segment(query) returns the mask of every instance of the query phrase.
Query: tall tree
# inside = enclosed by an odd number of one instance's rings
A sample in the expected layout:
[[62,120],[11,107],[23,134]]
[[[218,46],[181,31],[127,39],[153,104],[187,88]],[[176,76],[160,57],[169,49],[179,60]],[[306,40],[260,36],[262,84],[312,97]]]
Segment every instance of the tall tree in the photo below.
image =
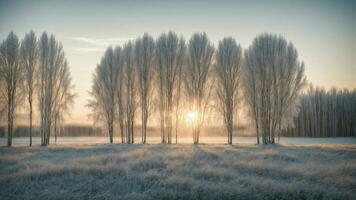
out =
[[[243,76],[244,96],[249,108],[249,112],[248,113],[253,120],[253,124],[255,125],[257,144],[260,144],[260,119],[261,121],[260,112],[260,106],[259,104],[260,100],[260,96],[257,92],[259,86],[257,76],[257,72],[258,74],[256,67],[254,67],[253,63],[248,64],[248,62],[253,62],[253,60],[250,60],[246,59],[246,64],[244,70],[245,70]],[[253,66],[251,67],[246,67],[248,66]]]
[[1,78],[5,85],[5,94],[7,113],[7,130],[8,136],[7,145],[10,146],[12,145],[12,141],[14,118],[15,112],[19,94],[19,85],[21,84],[22,76],[22,69],[21,67],[19,41],[17,36],[11,31],[7,37],[6,40],[1,43],[0,48],[0,74]]
[[179,71],[182,66],[184,57],[185,47],[185,42],[182,37],[178,38],[177,34],[173,32],[165,33],[160,35],[156,43],[156,48],[157,70],[159,86],[159,98],[160,104],[159,108],[160,112],[161,136],[161,142],[171,144],[172,140],[172,132],[173,122],[172,118],[173,108],[173,96],[176,84],[177,84],[177,76]]
[[242,61],[242,53],[241,46],[236,44],[235,39],[229,37],[225,38],[219,42],[218,50],[216,54],[216,63],[217,85],[217,93],[219,101],[220,109],[223,115],[225,124],[228,134],[228,144],[232,144],[233,127],[234,119],[234,115],[237,109],[239,84],[241,75]]
[[282,129],[284,129],[293,124],[293,118],[298,112],[298,97],[301,90],[305,84],[304,69],[304,63],[299,61],[297,51],[292,43],[288,43],[283,37],[271,34],[262,34],[254,39],[253,44],[245,51],[246,67],[246,78],[251,78],[255,80],[246,80],[246,94],[250,100],[255,98],[256,102],[248,101],[252,111],[254,106],[258,106],[258,115],[254,115],[254,117],[258,116],[257,122],[258,126],[262,132],[263,143],[274,143],[276,134],[279,136]]
[[74,102],[74,97],[75,99],[76,94],[73,93],[74,86],[72,83],[72,79],[70,73],[69,67],[67,61],[65,61],[63,66],[59,73],[60,73],[59,76],[61,80],[60,83],[58,90],[56,95],[58,96],[55,102],[54,107],[54,126],[55,144],[57,141],[58,131],[60,130],[61,126],[61,125],[64,121],[65,117],[65,115],[69,115],[71,113],[69,111]]
[[151,105],[152,94],[153,72],[154,69],[155,47],[154,39],[146,33],[145,33],[143,37],[136,40],[135,47],[135,59],[137,68],[139,85],[139,90],[141,106],[141,113],[142,135],[142,143],[146,143],[147,129],[147,124],[149,116]]
[[60,108],[66,107],[67,103],[69,103],[66,98],[63,98],[63,96],[73,96],[70,89],[64,89],[67,85],[72,86],[70,77],[69,79],[70,74],[67,67],[67,63],[63,49],[62,44],[56,40],[54,35],[49,36],[45,31],[41,36],[39,43],[39,76],[40,74],[39,83],[39,108],[41,117],[40,122],[41,144],[45,146],[49,144],[52,131],[54,128],[54,124],[57,114],[63,110]]
[[131,41],[124,45],[123,50],[123,56],[124,66],[123,70],[124,82],[125,95],[126,99],[125,98],[126,112],[125,114],[126,118],[126,122],[125,122],[127,130],[127,143],[134,143],[134,134],[135,116],[137,105],[137,95],[136,76],[135,63],[134,50],[135,46],[134,45]]
[[114,51],[112,47],[109,47],[102,58],[100,64],[97,65],[93,78],[93,82],[92,89],[90,93],[93,99],[89,101],[88,107],[91,107],[97,118],[105,120],[105,125],[107,129],[110,143],[114,143],[113,142],[114,120],[116,108],[116,102],[118,73],[117,71],[118,69],[115,63]]
[[126,96],[124,88],[124,59],[123,51],[121,47],[117,46],[114,51],[115,60],[115,66],[117,69],[117,90],[116,94],[117,102],[117,117],[119,125],[121,138],[121,143],[125,143],[128,136],[127,137],[127,133],[125,130],[126,125],[125,124],[126,115],[125,100]]
[[27,94],[27,101],[28,99],[30,114],[29,112],[30,120],[30,144],[28,145],[32,146],[32,135],[33,113],[33,96],[35,89],[35,75],[37,71],[38,55],[38,50],[37,39],[35,33],[31,30],[30,32],[26,34],[21,44],[21,52],[22,64],[24,68],[23,73],[24,71],[25,90],[26,88]]
[[209,98],[212,86],[212,82],[209,84],[210,69],[212,64],[212,59],[214,51],[214,47],[210,42],[206,34],[207,33],[195,33],[191,38],[189,42],[188,49],[188,62],[186,66],[185,73],[185,79],[186,92],[189,99],[191,108],[197,115],[197,120],[193,124],[193,140],[194,144],[198,144],[199,142],[200,129],[204,121],[205,114],[206,108]]
[[175,142],[177,145],[178,139],[178,131],[180,124],[181,117],[182,115],[182,111],[181,107],[183,107],[183,102],[181,101],[182,97],[184,94],[182,91],[182,75],[183,71],[182,68],[184,68],[184,65],[178,69],[178,73],[177,75],[178,77],[175,92],[174,96],[175,110]]

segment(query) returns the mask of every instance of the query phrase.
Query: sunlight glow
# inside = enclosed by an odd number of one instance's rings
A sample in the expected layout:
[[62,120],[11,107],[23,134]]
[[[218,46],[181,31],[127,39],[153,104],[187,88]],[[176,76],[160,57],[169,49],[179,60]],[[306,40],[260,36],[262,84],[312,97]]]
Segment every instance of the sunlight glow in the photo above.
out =
[[186,121],[189,123],[193,123],[197,121],[198,117],[198,113],[194,111],[189,111],[188,113],[187,111],[186,117]]

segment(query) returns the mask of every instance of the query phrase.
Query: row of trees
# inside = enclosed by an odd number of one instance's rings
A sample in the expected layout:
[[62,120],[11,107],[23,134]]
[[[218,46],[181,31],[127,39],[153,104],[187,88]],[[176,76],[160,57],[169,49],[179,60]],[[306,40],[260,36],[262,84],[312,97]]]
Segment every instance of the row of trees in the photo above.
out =
[[134,41],[130,41],[122,47],[108,48],[94,74],[93,83],[89,105],[93,109],[96,119],[105,122],[109,135],[111,144],[113,140],[114,123],[118,121],[122,142],[133,143],[134,139],[133,129],[135,122],[135,114],[138,108],[141,112],[142,143],[146,142],[147,123],[150,115],[153,111],[158,111],[160,118],[161,143],[172,143],[174,123],[176,138],[183,105],[195,114],[194,124],[192,122],[194,144],[198,144],[200,131],[209,107],[215,107],[222,115],[228,134],[228,144],[232,143],[233,128],[236,118],[240,93],[244,96],[256,127],[258,144],[261,133],[263,143],[275,143],[274,139],[284,129],[292,125],[293,118],[297,112],[298,96],[305,83],[304,64],[299,61],[297,51],[292,43],[288,43],[283,37],[272,34],[264,34],[257,36],[243,57],[241,46],[236,43],[235,39],[228,37],[220,41],[216,50],[205,33],[197,33],[192,36],[186,45],[185,39],[172,32],[162,34],[155,40],[147,34]]
[[287,136],[301,136],[324,137],[347,136],[356,136],[356,90],[340,89],[332,88],[328,90],[322,88],[310,86],[308,90],[303,94],[301,95],[300,104],[300,112],[294,120],[295,126],[286,130],[283,134]]
[[33,113],[34,102],[38,101],[38,108],[40,115],[40,123],[41,145],[49,145],[50,138],[52,131],[56,137],[58,128],[74,98],[73,87],[67,60],[61,43],[57,41],[53,35],[49,35],[44,31],[38,40],[33,30],[25,35],[21,43],[15,34],[12,31],[5,40],[0,44],[0,76],[1,88],[0,111],[4,114],[7,110],[7,122],[8,146],[11,146],[14,120],[15,113],[19,104],[25,101],[28,101],[30,121],[30,147],[32,144],[32,135]]

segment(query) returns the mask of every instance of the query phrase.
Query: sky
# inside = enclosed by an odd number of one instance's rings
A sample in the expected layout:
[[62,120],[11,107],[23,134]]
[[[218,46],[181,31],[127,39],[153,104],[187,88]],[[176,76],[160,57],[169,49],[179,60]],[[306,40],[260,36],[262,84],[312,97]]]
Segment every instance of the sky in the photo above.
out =
[[187,41],[194,32],[206,32],[215,47],[223,37],[232,36],[243,48],[247,48],[256,36],[264,32],[280,34],[293,43],[298,51],[300,60],[305,62],[305,70],[308,81],[316,85],[328,88],[333,86],[351,88],[356,88],[356,1],[348,0],[322,0],[276,0],[254,1],[187,1],[153,0],[110,1],[106,0],[100,1],[73,1],[67,0],[57,1],[49,0],[45,1],[35,0],[0,0],[0,40],[4,40],[12,29],[21,39],[31,28],[38,36],[44,31],[55,35],[57,39],[62,42],[70,67],[77,96],[69,121],[73,123],[92,123],[87,117],[91,110],[86,105],[90,97],[88,93],[91,87],[92,75],[97,64],[108,46],[121,45],[128,41],[142,35],[146,32],[156,38],[163,32],[172,30],[184,36]]

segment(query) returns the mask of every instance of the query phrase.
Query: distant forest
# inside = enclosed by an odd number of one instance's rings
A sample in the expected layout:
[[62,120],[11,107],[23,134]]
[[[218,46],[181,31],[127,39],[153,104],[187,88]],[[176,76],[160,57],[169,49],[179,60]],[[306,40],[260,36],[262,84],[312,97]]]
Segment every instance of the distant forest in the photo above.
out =
[[298,115],[294,120],[294,127],[289,128],[283,132],[283,135],[288,136],[298,136],[319,137],[356,136],[356,90],[341,89],[333,88],[329,90],[322,88],[310,86],[307,92],[301,95]]

